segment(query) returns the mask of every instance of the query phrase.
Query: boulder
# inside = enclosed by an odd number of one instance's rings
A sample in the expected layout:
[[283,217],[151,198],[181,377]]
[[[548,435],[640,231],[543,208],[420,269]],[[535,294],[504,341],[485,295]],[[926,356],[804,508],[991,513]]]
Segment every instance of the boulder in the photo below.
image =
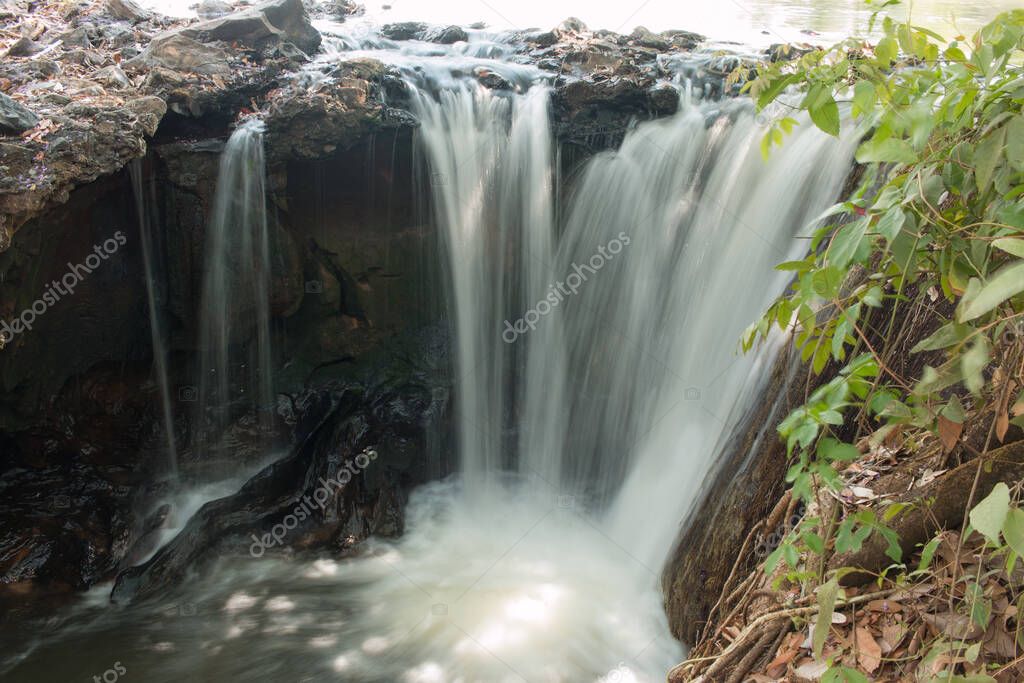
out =
[[183,35],[201,42],[220,41],[239,44],[258,50],[282,41],[290,42],[306,53],[316,52],[321,42],[321,35],[311,25],[301,0],[269,0],[254,7],[219,18],[197,23],[179,31]]
[[150,19],[152,16],[150,12],[142,7],[132,0],[107,0],[106,5],[107,13],[115,18],[135,23]]
[[21,37],[9,47],[5,54],[6,57],[26,57],[31,56],[43,50],[43,46],[27,37]]
[[228,75],[232,72],[229,63],[229,54],[221,48],[204,44],[185,35],[181,32],[177,31],[161,35],[154,39],[141,54],[125,63],[126,67],[131,70],[151,70],[157,68],[167,69],[172,72],[193,72],[206,75]]
[[386,24],[381,30],[381,34],[388,39],[399,41],[419,39],[420,34],[428,29],[427,24],[420,22],[402,22],[400,23]]
[[468,35],[465,30],[458,26],[453,25],[445,27],[436,27],[428,29],[420,34],[420,39],[429,42],[441,44],[450,44],[468,41]]
[[26,107],[4,94],[0,92],[0,134],[19,134],[34,127],[39,121],[38,116]]
[[222,0],[201,0],[203,1],[193,6],[199,18],[204,20],[222,17],[233,13],[233,7]]
[[629,37],[631,42],[636,45],[660,51],[664,51],[670,49],[670,42],[664,38],[641,26],[637,26]]
[[113,65],[101,69],[93,75],[93,78],[103,85],[112,88],[128,88],[131,84],[126,74],[117,65]]

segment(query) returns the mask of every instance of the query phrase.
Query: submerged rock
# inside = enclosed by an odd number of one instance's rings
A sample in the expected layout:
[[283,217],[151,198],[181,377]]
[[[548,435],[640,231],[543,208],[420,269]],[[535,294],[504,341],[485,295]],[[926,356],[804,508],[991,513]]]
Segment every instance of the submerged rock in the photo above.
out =
[[422,22],[403,22],[383,25],[380,33],[385,37],[392,40],[401,41],[418,39],[419,35],[428,28],[428,25]]

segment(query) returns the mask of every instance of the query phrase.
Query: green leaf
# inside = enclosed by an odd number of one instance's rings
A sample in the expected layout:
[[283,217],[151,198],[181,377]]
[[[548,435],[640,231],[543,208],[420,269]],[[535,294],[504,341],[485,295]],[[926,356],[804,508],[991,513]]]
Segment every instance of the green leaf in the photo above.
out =
[[926,571],[929,567],[936,551],[942,540],[942,536],[936,536],[927,543],[923,549],[917,569],[918,572]]
[[1003,536],[1010,547],[1020,556],[1024,556],[1024,511],[1017,508],[1012,508],[1008,513],[1002,529]]
[[879,41],[875,49],[875,54],[878,60],[886,66],[898,56],[898,47],[896,42],[893,38],[887,37]]
[[973,394],[979,394],[984,385],[984,378],[982,372],[989,362],[990,348],[988,338],[980,335],[973,345],[961,358],[961,368],[965,385]]
[[1009,489],[1005,483],[999,482],[994,487],[990,494],[973,508],[969,515],[970,522],[974,529],[985,536],[991,542],[998,544],[1000,534],[1009,513],[1010,499]]
[[907,141],[893,138],[877,141],[873,138],[861,144],[855,156],[859,163],[886,162],[910,164],[917,160],[917,154]]
[[866,233],[868,225],[866,218],[862,218],[854,222],[846,225],[837,231],[828,251],[828,257],[829,265],[841,269],[846,268],[853,259]]
[[861,673],[855,669],[839,666],[841,667],[830,667],[821,678],[821,683],[869,683],[869,679]]
[[838,105],[830,93],[819,103],[808,111],[812,120],[820,129],[829,134],[834,136],[838,136],[840,129],[840,119]]
[[854,105],[853,112],[853,116],[861,116],[872,111],[877,100],[877,93],[874,84],[866,80],[862,80],[855,83],[853,101]]
[[1024,114],[1019,114],[1007,125],[1006,146],[1006,151],[1007,159],[1013,168],[1024,173]]
[[1001,238],[993,241],[992,246],[1005,252],[1017,257],[1024,258],[1024,239],[1014,238]]
[[961,302],[957,317],[960,322],[966,322],[977,318],[989,312],[1008,299],[1024,291],[1024,261],[1018,261],[1002,268],[984,285],[974,293],[968,291],[964,296]]
[[875,228],[876,232],[886,238],[887,242],[891,243],[900,232],[905,222],[906,217],[901,207],[897,206],[893,206],[880,218]]
[[817,619],[812,632],[812,650],[815,659],[820,661],[824,644],[830,629],[836,601],[840,591],[837,578],[832,578],[831,580],[820,586],[817,592],[817,597],[819,609]]
[[818,446],[818,450],[825,460],[830,461],[853,461],[858,459],[861,455],[857,448],[851,444],[843,443],[831,438],[823,438]]
[[994,172],[1003,154],[1006,132],[1006,128],[1004,127],[984,139],[977,146],[975,158],[976,160],[975,175],[979,191],[984,192],[990,183]]
[[777,78],[770,82],[767,88],[759,93],[757,103],[759,109],[763,109],[766,105],[770,103],[790,85],[799,81],[800,77],[796,74],[791,74],[786,76]]
[[975,329],[970,326],[954,323],[948,323],[940,328],[931,335],[914,346],[910,352],[912,354],[946,348],[955,344],[962,342]]

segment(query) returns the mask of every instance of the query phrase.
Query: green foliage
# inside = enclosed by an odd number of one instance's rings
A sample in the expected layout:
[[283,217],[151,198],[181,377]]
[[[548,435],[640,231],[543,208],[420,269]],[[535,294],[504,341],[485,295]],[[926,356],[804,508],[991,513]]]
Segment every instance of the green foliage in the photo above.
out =
[[[936,431],[944,446],[956,443],[968,413],[991,402],[992,360],[1001,334],[1011,325],[1024,325],[1024,137],[1024,9],[1002,14],[968,40],[961,36],[950,42],[928,30],[875,15],[882,37],[873,45],[855,38],[790,60],[764,65],[744,87],[759,108],[787,109],[792,113],[771,125],[761,144],[766,155],[799,125],[813,125],[832,136],[855,135],[861,139],[855,157],[863,167],[856,189],[815,221],[806,258],[777,265],[794,276],[792,286],[743,337],[745,351],[769,335],[774,327],[793,332],[795,344],[816,375],[830,365],[840,369],[834,378],[817,389],[777,427],[791,460],[786,477],[794,497],[806,502],[845,488],[839,472],[864,449],[878,445],[907,427]],[[907,506],[896,504],[879,513],[863,508],[832,519],[805,518],[767,559],[764,570],[771,574],[785,559],[789,580],[817,581],[819,612],[812,634],[813,654],[820,659],[832,614],[840,597],[836,575],[826,582],[823,557],[816,571],[810,566],[815,555],[856,552],[875,533],[883,540],[898,582],[928,574],[940,542],[937,537],[923,547],[917,568],[904,567],[900,538],[886,525]],[[970,512],[970,526],[986,538],[988,552],[1005,555],[1008,573],[1024,553],[1024,511],[1012,505],[1009,487],[1001,483]],[[931,354],[919,377],[901,377],[890,368],[888,347],[897,321],[927,296],[930,303],[944,298],[953,314],[910,352]],[[963,614],[983,630],[992,619],[992,601],[979,578],[963,582]],[[965,651],[968,662],[979,656],[963,642],[944,639],[926,656]],[[861,681],[867,678],[852,669],[833,664],[822,681]],[[951,670],[942,680],[995,680],[985,675],[955,676]]]
[[[743,337],[746,350],[776,327],[793,330],[795,343],[816,374],[833,362],[842,368],[835,378],[818,389],[777,427],[792,461],[786,477],[796,498],[810,502],[821,488],[842,489],[838,470],[860,453],[839,436],[852,415],[871,428],[870,443],[877,444],[902,425],[935,430],[955,441],[965,414],[961,396],[983,397],[997,335],[1024,313],[1024,111],[1024,9],[1002,14],[970,39],[947,42],[931,31],[877,16],[882,38],[873,46],[855,38],[793,59],[766,65],[744,86],[761,110],[777,102],[801,112],[775,122],[762,143],[766,153],[797,125],[814,125],[830,135],[853,134],[863,137],[855,156],[864,167],[858,188],[822,216],[824,224],[813,230],[807,257],[777,267],[793,274],[794,283]],[[901,378],[887,368],[884,349],[873,348],[866,330],[881,319],[888,339],[899,312],[920,296],[948,299],[956,315],[913,348],[913,353],[938,352],[942,357],[915,378]],[[832,525],[820,521],[815,529],[805,523],[768,558],[770,568],[783,559],[796,569],[801,551],[831,544],[837,552],[855,552],[872,533],[881,534],[895,563],[901,560],[899,540],[874,513],[861,511]],[[975,526],[988,533],[1004,525],[982,514]],[[1024,519],[1013,518],[1014,540],[1024,546]]]

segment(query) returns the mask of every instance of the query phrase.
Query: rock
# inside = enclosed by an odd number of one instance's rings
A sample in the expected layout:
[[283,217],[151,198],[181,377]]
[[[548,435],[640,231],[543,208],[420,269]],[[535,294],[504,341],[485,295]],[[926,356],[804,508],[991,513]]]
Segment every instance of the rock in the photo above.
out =
[[28,57],[42,51],[43,47],[34,41],[26,37],[22,37],[9,47],[5,54],[6,57]]
[[173,72],[192,72],[208,75],[230,75],[229,53],[220,48],[203,44],[178,32],[172,32],[159,36],[153,40],[140,55],[124,63],[129,70],[151,70],[161,68]]
[[524,36],[524,41],[541,48],[545,48],[550,47],[558,43],[559,38],[554,31],[545,31],[543,32],[539,32],[529,33]]
[[468,41],[468,35],[465,30],[458,26],[452,26],[432,28],[423,32],[420,39],[429,42],[441,44],[450,44]]
[[39,121],[38,116],[26,107],[0,92],[0,133],[7,134],[19,134],[34,127]]
[[475,71],[475,75],[479,83],[488,88],[494,90],[512,90],[514,86],[506,79],[500,75],[483,67],[477,67]]
[[101,69],[93,75],[93,78],[105,86],[112,88],[125,88],[130,87],[131,83],[126,74],[117,65],[113,65]]
[[670,45],[669,41],[653,33],[644,27],[640,26],[635,28],[629,37],[633,43],[640,46],[654,49],[660,51],[665,51],[669,49]]
[[197,23],[180,30],[181,34],[204,43],[214,41],[236,42],[247,47],[260,50],[282,41],[290,42],[308,54],[317,51],[321,42],[321,35],[312,26],[301,0],[269,0],[254,7],[219,18]]
[[587,31],[587,26],[583,21],[575,17],[570,17],[564,21],[555,29],[555,33],[563,36],[569,34],[578,34]]
[[399,23],[387,24],[381,29],[381,34],[385,37],[392,40],[401,41],[418,39],[419,35],[428,29],[427,24],[420,22],[403,22]]
[[89,28],[81,25],[80,27],[61,35],[61,41],[65,47],[93,48],[93,43],[90,34]]
[[115,18],[136,23],[150,19],[152,17],[151,13],[143,8],[132,0],[106,0],[106,9],[108,13]]
[[796,59],[815,50],[814,46],[804,44],[783,43],[785,44],[773,44],[767,49],[765,53],[770,62],[776,62]]
[[351,16],[362,14],[366,10],[363,6],[352,0],[329,0],[325,4],[324,8],[331,17],[337,21],[342,21]]
[[667,39],[673,49],[682,50],[691,50],[706,40],[705,36],[693,32],[678,30],[670,30],[660,34]]
[[222,0],[204,0],[193,7],[200,19],[214,19],[233,13],[233,7]]

